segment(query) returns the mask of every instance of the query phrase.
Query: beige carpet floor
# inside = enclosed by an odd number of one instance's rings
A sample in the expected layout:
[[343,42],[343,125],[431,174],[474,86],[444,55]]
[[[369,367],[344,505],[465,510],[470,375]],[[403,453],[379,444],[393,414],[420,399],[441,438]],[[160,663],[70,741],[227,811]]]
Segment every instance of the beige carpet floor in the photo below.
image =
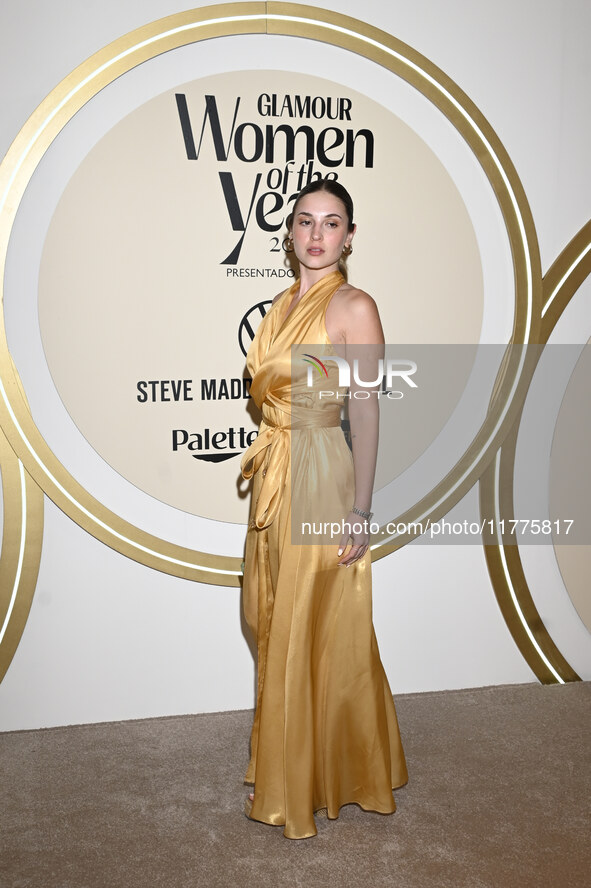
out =
[[183,888],[198,886],[287,886],[291,888],[352,888],[358,886],[413,888],[540,888],[547,885],[574,888],[591,885],[591,682],[549,687],[534,684],[398,696],[396,702],[410,773],[409,785],[395,793],[398,810],[392,817],[365,813],[355,806],[344,807],[337,821],[318,820],[318,837],[295,842],[283,838],[282,830],[247,820],[241,811],[247,790],[242,784],[252,712],[243,711],[0,734],[0,885],[4,888]]

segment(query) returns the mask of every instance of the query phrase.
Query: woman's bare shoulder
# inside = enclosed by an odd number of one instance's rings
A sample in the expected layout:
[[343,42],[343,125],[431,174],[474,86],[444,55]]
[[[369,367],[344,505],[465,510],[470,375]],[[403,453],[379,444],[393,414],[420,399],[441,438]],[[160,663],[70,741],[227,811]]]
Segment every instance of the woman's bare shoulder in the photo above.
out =
[[348,283],[344,283],[335,294],[334,300],[339,307],[348,312],[352,312],[356,315],[364,316],[364,315],[377,313],[378,309],[375,301],[369,293]]
[[375,301],[371,295],[363,290],[346,283],[337,291],[329,309],[334,301],[331,326],[339,330],[339,340],[348,343],[383,342],[383,331],[378,308]]

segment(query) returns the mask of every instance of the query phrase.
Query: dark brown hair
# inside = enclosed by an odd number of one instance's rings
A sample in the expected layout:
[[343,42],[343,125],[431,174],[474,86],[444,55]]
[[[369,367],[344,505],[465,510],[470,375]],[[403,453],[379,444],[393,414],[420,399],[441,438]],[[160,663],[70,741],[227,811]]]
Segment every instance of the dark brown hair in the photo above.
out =
[[300,200],[308,194],[324,191],[339,199],[344,204],[348,219],[348,231],[350,232],[354,230],[353,211],[353,204],[351,196],[345,188],[338,181],[331,179],[317,179],[312,181],[301,190],[297,196],[291,212],[286,221],[288,230],[291,231],[297,206]]

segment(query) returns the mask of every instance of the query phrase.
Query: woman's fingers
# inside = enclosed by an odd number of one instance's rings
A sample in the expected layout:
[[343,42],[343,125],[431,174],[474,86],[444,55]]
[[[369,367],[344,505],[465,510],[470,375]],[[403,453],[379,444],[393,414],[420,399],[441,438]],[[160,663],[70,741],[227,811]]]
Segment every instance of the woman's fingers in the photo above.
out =
[[368,548],[368,544],[363,544],[357,545],[353,544],[349,550],[343,555],[337,563],[341,566],[348,566],[364,556]]
[[[368,533],[367,522],[362,523],[355,520],[358,516],[350,511],[347,521],[344,526],[348,528],[348,533],[345,529],[341,537],[337,553],[339,566],[348,566],[363,557],[367,551],[369,546],[369,537]],[[350,548],[345,552],[350,541]]]
[[343,553],[347,546],[351,538],[348,533],[344,532],[340,539],[339,544],[337,555],[340,557]]

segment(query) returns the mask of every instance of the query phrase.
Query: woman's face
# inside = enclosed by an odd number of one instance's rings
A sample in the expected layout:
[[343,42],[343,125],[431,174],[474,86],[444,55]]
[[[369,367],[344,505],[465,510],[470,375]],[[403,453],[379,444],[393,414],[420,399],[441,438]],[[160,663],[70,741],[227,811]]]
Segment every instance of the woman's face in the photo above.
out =
[[348,231],[349,221],[345,207],[340,199],[325,191],[318,191],[304,196],[297,203],[292,225],[292,234],[295,253],[300,264],[312,270],[330,270],[337,267],[344,246],[350,244],[356,230]]

